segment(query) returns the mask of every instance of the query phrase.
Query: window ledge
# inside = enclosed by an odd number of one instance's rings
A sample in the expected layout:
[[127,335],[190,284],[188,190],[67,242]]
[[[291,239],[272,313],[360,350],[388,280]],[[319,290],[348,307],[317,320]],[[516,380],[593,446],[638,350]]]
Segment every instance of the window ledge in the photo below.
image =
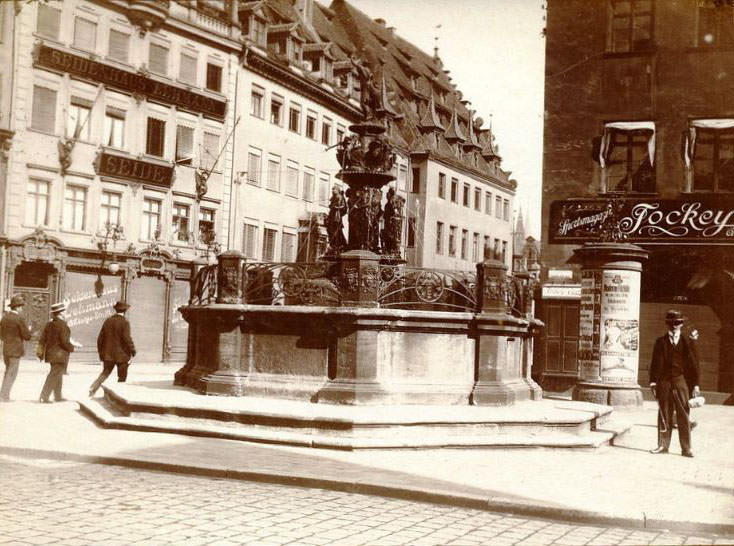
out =
[[28,126],[27,129],[28,131],[33,132],[47,136],[53,137],[57,137],[61,138],[58,134],[54,132],[50,132]]
[[80,235],[91,236],[92,234],[90,231],[86,230],[76,230],[69,228],[65,228],[63,227],[59,229],[59,232],[62,233],[73,235]]
[[651,56],[657,54],[657,48],[654,47],[652,48],[632,51],[618,52],[609,51],[604,53],[601,58],[605,59],[623,58],[636,57]]

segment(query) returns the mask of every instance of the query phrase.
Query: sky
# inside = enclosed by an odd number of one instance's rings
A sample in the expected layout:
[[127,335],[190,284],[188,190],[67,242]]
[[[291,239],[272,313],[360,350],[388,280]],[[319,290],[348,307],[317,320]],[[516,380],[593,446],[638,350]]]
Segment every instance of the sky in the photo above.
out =
[[545,41],[542,36],[543,20],[542,0],[347,0],[370,17],[386,19],[386,25],[395,27],[397,34],[432,55],[436,34],[438,38],[439,55],[453,80],[487,128],[491,119],[504,170],[512,171],[511,177],[519,181],[515,209],[526,217],[526,233],[540,239],[540,224],[543,120],[544,64]]

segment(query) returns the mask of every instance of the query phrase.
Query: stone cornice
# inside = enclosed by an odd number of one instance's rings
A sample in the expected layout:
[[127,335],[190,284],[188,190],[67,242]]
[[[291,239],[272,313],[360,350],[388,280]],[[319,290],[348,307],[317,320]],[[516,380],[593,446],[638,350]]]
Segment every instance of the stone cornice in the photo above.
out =
[[457,160],[449,158],[435,153],[429,150],[411,151],[411,157],[418,159],[432,160],[453,169],[460,171],[465,174],[470,175],[482,181],[487,182],[499,187],[513,195],[517,192],[512,188],[509,180],[505,181],[477,169],[471,167]]

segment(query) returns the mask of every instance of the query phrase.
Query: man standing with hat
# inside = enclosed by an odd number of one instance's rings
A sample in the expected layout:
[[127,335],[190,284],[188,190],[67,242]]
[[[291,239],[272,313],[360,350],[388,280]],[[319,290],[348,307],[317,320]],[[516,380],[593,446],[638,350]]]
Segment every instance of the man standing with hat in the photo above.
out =
[[51,367],[42,389],[39,401],[43,403],[51,403],[49,397],[52,390],[56,402],[65,400],[62,395],[62,387],[64,370],[69,360],[69,354],[74,351],[75,345],[70,336],[70,329],[65,320],[66,303],[60,302],[51,306],[52,319],[46,324],[39,340],[39,346],[43,347],[43,355],[43,360],[49,363]]
[[17,376],[20,358],[24,355],[24,341],[31,339],[32,333],[21,316],[20,311],[25,303],[21,295],[14,295],[11,299],[9,304],[10,310],[4,314],[0,322],[0,338],[3,344],[3,356],[6,369],[0,390],[0,402],[10,402],[10,392]]
[[98,377],[90,387],[89,392],[90,397],[94,396],[99,387],[107,378],[115,367],[117,367],[118,382],[125,382],[130,359],[137,353],[130,333],[130,325],[124,314],[129,307],[126,303],[119,301],[114,306],[116,314],[106,319],[99,333],[97,342],[99,357],[103,364],[103,370]]
[[698,384],[698,363],[696,350],[685,336],[680,334],[685,319],[678,310],[668,310],[665,319],[668,332],[655,340],[650,370],[650,386],[659,403],[658,420],[658,447],[650,452],[656,454],[668,453],[672,432],[674,411],[677,421],[678,433],[683,457],[694,457],[691,448],[691,426],[688,401],[691,389],[694,397],[700,394]]

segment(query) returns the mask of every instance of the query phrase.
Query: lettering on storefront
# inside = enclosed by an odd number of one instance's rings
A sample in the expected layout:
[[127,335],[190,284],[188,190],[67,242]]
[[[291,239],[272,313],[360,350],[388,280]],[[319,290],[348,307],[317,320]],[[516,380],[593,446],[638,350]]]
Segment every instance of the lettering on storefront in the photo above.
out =
[[111,315],[114,314],[113,306],[120,298],[120,289],[119,284],[109,286],[105,286],[100,297],[98,297],[94,290],[79,290],[70,292],[67,299],[68,304],[67,313],[67,321],[70,328],[82,325],[86,325],[99,322]]
[[552,202],[551,206],[548,235],[550,243],[566,244],[598,241],[605,232],[615,232],[628,242],[647,243],[667,242],[708,244],[713,243],[734,245],[734,196],[722,194],[680,199],[642,199],[626,198],[604,199],[573,199]]
[[170,187],[172,183],[174,170],[172,165],[162,165],[137,159],[101,152],[98,156],[95,162],[96,172],[100,175],[139,181],[142,182],[166,187]]
[[76,55],[43,44],[38,46],[34,54],[38,66],[84,78],[103,85],[128,92],[142,94],[151,100],[173,105],[180,109],[186,110],[223,120],[226,112],[226,102],[165,83],[157,81],[144,75],[132,72]]

